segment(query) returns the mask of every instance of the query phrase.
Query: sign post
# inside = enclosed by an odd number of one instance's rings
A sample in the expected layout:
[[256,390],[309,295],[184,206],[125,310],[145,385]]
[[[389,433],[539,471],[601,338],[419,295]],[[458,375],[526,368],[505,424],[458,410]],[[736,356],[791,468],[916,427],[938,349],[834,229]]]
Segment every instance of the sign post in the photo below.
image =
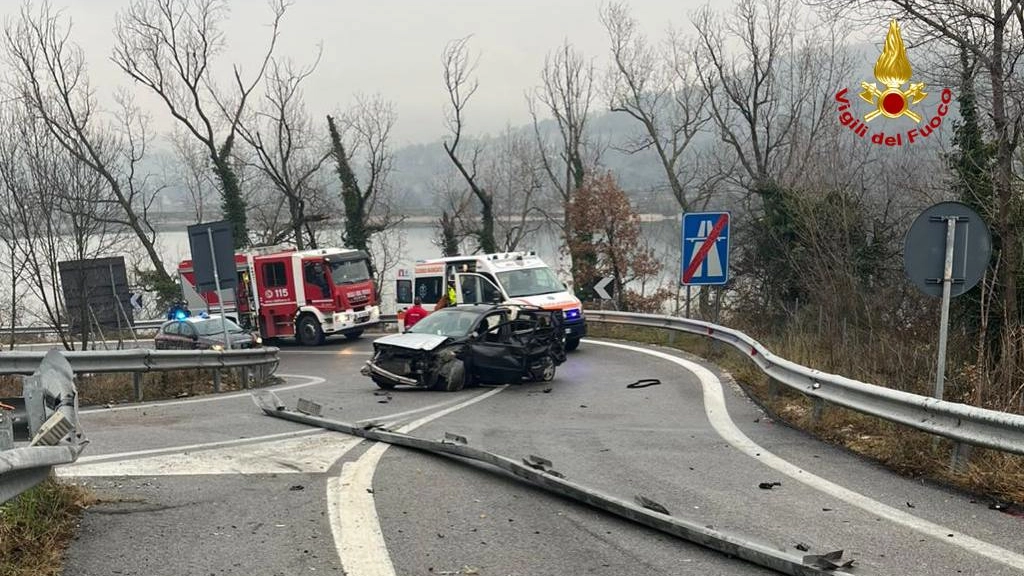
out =
[[[213,276],[219,305],[224,341],[224,349],[226,350],[231,348],[230,342],[227,330],[224,306],[224,301],[221,287],[219,271],[217,262],[217,258],[213,258]],[[215,248],[212,227],[206,230],[209,243],[209,247],[211,254],[215,254]]]
[[941,305],[937,362],[934,396],[941,400],[944,394],[945,367],[948,337],[949,310],[952,297],[958,296],[974,287],[981,279],[988,265],[991,253],[991,236],[983,220],[974,210],[959,202],[942,202],[928,208],[916,218],[905,239],[904,262],[906,275],[924,293],[931,296],[941,297]]
[[212,291],[216,293],[219,305],[224,336],[224,349],[231,349],[227,330],[224,305],[223,289],[232,290],[238,285],[235,270],[233,233],[230,223],[223,221],[188,226],[188,233],[194,268],[196,291],[201,294]]

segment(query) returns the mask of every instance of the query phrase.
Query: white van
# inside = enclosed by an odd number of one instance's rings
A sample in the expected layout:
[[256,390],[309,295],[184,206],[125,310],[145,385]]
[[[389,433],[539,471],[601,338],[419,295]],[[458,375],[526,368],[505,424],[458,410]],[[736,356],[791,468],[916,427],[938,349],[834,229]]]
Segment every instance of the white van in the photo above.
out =
[[420,296],[424,309],[433,310],[444,292],[447,279],[455,279],[457,303],[513,303],[531,305],[550,310],[563,310],[565,331],[565,350],[575,350],[587,332],[581,303],[534,252],[530,251],[457,256],[417,261],[411,274],[406,270],[399,270],[396,282],[396,300],[399,308],[411,305],[415,296]]

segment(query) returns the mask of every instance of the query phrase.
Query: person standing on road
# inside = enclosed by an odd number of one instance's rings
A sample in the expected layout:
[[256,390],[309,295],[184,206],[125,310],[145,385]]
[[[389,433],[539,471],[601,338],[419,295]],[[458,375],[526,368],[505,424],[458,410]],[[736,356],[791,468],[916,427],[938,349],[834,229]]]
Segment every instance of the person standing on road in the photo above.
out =
[[414,301],[414,305],[405,311],[404,324],[405,329],[409,329],[419,321],[429,314],[422,306],[422,301],[420,297],[415,297]]

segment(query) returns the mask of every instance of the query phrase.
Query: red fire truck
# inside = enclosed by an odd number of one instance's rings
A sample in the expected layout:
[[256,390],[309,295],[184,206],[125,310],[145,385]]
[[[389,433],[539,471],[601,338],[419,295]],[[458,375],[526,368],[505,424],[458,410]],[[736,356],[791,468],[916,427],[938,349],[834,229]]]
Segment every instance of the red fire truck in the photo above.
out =
[[[267,339],[293,336],[303,345],[315,345],[323,343],[327,335],[342,334],[351,339],[359,338],[367,326],[378,322],[380,312],[366,254],[357,250],[333,248],[298,251],[293,248],[273,247],[235,253],[237,290],[224,291],[224,312],[247,329],[258,330],[262,338]],[[184,299],[192,310],[208,309],[212,312],[219,311],[219,299],[215,292],[200,293],[196,291],[192,260],[185,260],[178,266]]]

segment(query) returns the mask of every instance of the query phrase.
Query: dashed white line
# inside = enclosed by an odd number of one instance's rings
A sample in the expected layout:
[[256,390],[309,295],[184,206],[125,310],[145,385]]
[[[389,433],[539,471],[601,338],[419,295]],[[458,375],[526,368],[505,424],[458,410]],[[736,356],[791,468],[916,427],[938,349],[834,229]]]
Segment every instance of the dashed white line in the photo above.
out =
[[[395,576],[395,571],[383,537],[371,490],[373,475],[381,457],[390,445],[383,443],[376,443],[355,462],[344,464],[340,476],[329,478],[327,484],[327,500],[332,532],[344,572],[348,576]],[[503,386],[475,396],[467,400],[414,421],[397,430],[401,432],[408,432],[453,412],[486,399],[504,390]]]
[[701,383],[706,416],[718,435],[745,454],[803,484],[871,513],[951,545],[960,547],[966,550],[1019,570],[1024,570],[1024,556],[935,523],[920,518],[889,506],[806,471],[768,451],[754,442],[741,431],[732,420],[727,410],[720,381],[711,371],[697,363],[666,353],[623,344],[588,340],[588,344],[608,346],[645,354],[672,362],[695,374]]

